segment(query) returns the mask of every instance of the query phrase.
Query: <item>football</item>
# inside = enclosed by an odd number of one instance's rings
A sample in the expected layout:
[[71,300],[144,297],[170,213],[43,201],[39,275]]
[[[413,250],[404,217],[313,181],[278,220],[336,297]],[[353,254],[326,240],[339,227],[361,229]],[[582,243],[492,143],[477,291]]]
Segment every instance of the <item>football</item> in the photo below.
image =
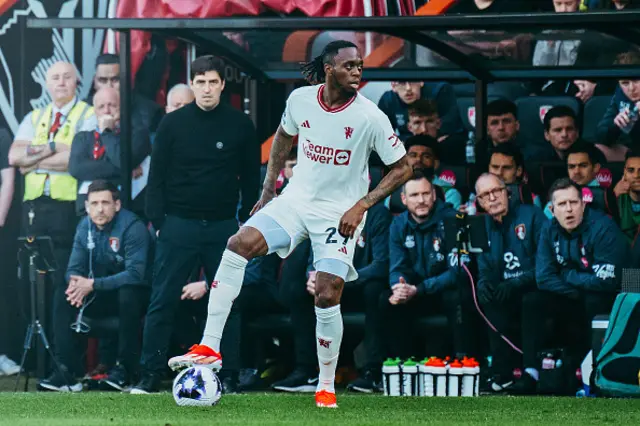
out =
[[184,370],[179,373],[174,380],[173,385],[173,397],[178,406],[212,406],[218,403],[222,395],[222,385],[216,374],[211,369],[196,366]]

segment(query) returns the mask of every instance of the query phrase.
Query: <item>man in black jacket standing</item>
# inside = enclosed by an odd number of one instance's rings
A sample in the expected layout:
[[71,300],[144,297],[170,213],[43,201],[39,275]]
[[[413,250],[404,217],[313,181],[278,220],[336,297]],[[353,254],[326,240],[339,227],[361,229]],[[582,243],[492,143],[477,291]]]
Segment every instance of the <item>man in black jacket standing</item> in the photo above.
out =
[[[143,374],[139,383],[132,389],[132,393],[147,393],[157,391],[161,373],[166,365],[166,355],[175,312],[181,298],[182,288],[187,282],[189,274],[199,262],[204,266],[207,282],[212,282],[228,239],[238,231],[238,221],[245,222],[259,195],[260,161],[260,148],[253,124],[247,116],[219,100],[225,85],[223,63],[212,56],[202,56],[193,62],[191,68],[191,85],[196,101],[166,115],[159,126],[153,148],[147,191],[147,214],[158,234],[151,299],[145,323],[141,364]],[[242,202],[238,213],[239,198]]]

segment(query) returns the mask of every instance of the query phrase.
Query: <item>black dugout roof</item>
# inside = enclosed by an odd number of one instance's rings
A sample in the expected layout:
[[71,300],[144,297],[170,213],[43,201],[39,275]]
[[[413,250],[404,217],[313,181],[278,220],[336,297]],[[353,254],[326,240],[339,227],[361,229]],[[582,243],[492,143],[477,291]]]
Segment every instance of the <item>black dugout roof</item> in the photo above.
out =
[[[500,80],[522,80],[540,78],[615,78],[640,76],[640,66],[617,66],[612,64],[615,54],[640,47],[640,11],[614,12],[420,16],[404,17],[347,17],[325,18],[290,17],[284,18],[262,17],[195,19],[134,19],[32,18],[27,21],[30,28],[114,29],[119,31],[144,30],[163,36],[179,38],[225,58],[257,80],[288,80],[301,78],[298,63],[282,62],[282,41],[292,32],[305,30],[338,31],[370,33],[369,39],[374,41],[374,47],[391,38],[404,40],[405,57],[410,57],[419,65],[415,68],[366,68],[364,75],[365,80],[482,80],[486,82]],[[579,53],[577,62],[570,66],[534,67],[531,60],[537,41],[558,41],[573,43]],[[222,33],[240,33],[244,40],[252,40],[248,51],[232,41]]]

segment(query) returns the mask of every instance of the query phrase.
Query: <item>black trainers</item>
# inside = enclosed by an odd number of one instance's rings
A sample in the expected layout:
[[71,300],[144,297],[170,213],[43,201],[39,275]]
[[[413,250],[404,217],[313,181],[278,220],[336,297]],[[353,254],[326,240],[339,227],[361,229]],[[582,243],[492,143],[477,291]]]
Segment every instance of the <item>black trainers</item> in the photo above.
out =
[[74,378],[65,366],[61,366],[59,372],[57,368],[48,378],[41,380],[38,384],[38,389],[46,391],[69,392],[79,392],[83,390],[83,385]]
[[317,374],[312,375],[308,372],[300,369],[295,369],[289,376],[282,380],[272,384],[272,389],[277,391],[292,392],[306,392],[310,393],[315,392],[318,384],[318,378]]
[[130,386],[128,373],[122,364],[117,364],[110,369],[106,378],[102,380],[105,390],[113,390],[124,391]]
[[382,387],[381,374],[379,374],[377,378],[373,370],[366,370],[363,375],[359,377],[352,382],[347,385],[347,390],[365,393],[382,392]]
[[238,394],[242,392],[239,385],[239,377],[238,373],[232,373],[221,378],[222,384],[222,390],[223,394],[227,395],[234,394]]
[[159,392],[160,379],[158,375],[154,373],[147,373],[149,372],[143,374],[139,382],[131,389],[130,394],[146,394],[155,393]]
[[509,390],[509,393],[516,395],[535,395],[537,391],[537,382],[529,373],[523,372],[522,375]]

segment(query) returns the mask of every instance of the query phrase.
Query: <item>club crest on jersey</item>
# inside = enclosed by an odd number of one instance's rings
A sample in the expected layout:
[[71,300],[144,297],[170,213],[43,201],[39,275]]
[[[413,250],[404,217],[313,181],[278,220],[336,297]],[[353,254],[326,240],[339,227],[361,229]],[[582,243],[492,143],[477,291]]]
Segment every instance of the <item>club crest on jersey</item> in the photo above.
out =
[[552,106],[550,105],[544,105],[539,107],[539,115],[541,122],[544,122],[544,118],[550,109],[552,109]]
[[406,124],[404,114],[396,114],[396,121],[398,125],[399,126],[403,126]]
[[109,245],[112,250],[112,251],[117,253],[119,251],[120,245],[119,238],[115,237],[110,237],[109,240]]
[[519,240],[524,240],[526,236],[526,228],[524,224],[520,224],[515,227],[515,233]]
[[347,126],[343,129],[345,130],[345,139],[349,139],[352,137],[354,130],[352,127]]
[[441,244],[441,240],[438,238],[434,238],[433,241],[433,248],[435,252],[439,252],[440,250]]
[[415,239],[413,235],[407,235],[404,243],[405,247],[411,249],[415,247]]
[[365,240],[363,235],[360,235],[358,239],[357,244],[360,248],[364,248],[366,244]]
[[587,187],[583,187],[582,190],[582,196],[583,202],[588,204],[593,202],[593,198],[594,199],[592,191]]
[[475,127],[476,123],[476,111],[475,106],[470,106],[467,111],[467,117],[469,122],[472,127]]

